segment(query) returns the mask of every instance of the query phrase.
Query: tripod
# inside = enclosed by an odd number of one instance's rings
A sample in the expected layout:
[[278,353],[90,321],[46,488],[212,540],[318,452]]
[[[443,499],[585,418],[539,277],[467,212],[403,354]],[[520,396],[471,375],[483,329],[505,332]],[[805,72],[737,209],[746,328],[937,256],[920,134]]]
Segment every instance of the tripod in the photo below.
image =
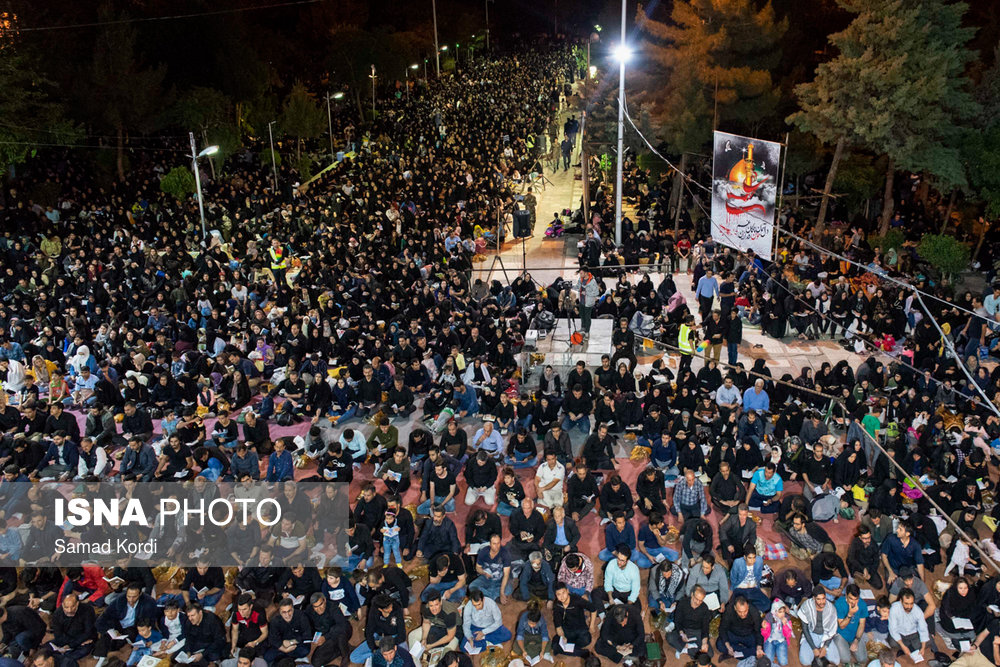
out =
[[545,176],[543,166],[540,159],[536,159],[531,169],[536,175],[529,185],[534,185],[540,182],[543,190],[545,190],[547,185],[554,185],[552,181]]

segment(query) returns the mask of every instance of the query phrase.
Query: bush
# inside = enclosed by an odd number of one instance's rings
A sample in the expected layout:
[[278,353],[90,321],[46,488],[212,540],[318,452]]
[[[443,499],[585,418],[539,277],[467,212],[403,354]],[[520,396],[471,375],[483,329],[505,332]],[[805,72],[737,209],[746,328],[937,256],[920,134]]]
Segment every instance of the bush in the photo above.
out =
[[667,171],[668,167],[666,162],[651,152],[645,152],[638,155],[637,160],[638,167],[643,170],[650,169],[650,184],[656,183],[662,174]]
[[917,249],[919,256],[936,268],[946,277],[952,276],[959,273],[967,268],[970,262],[970,248],[965,244],[960,242],[952,236],[931,234],[923,236]]
[[186,167],[181,166],[174,168],[164,176],[160,183],[160,187],[162,191],[172,196],[179,201],[186,199],[195,192],[196,188],[195,178],[192,172]]
[[[258,157],[261,164],[262,165],[270,168],[271,164],[271,158],[272,154],[270,148],[265,148],[258,153]],[[277,167],[281,166],[283,162],[281,155],[276,150],[274,153],[274,160]]]
[[887,252],[891,249],[900,249],[903,245],[905,238],[904,234],[899,230],[895,229],[891,229],[883,236],[874,236],[869,239],[869,245],[873,248],[880,247],[883,252]]

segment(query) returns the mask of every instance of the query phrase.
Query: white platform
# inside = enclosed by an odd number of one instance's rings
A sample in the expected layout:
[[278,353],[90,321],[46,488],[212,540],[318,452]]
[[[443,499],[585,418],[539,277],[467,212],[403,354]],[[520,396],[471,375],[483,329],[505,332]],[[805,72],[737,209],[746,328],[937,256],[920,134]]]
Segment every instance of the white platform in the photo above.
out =
[[[570,336],[573,332],[570,328],[568,319],[562,318],[556,320],[556,329],[545,338],[538,341],[537,352],[545,355],[545,364],[550,364],[555,367],[573,367],[579,359],[585,361],[589,369],[601,365],[601,355],[610,353],[612,348],[612,330],[614,322],[612,319],[593,319],[591,325],[590,335],[583,345],[574,346],[569,343]],[[579,319],[573,321],[579,329]]]

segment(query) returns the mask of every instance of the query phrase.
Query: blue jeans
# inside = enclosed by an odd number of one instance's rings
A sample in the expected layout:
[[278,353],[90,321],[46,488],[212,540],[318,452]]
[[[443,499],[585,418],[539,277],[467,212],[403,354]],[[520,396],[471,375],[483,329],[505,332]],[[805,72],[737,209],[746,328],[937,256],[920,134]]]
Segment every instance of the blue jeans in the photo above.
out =
[[[728,343],[727,345],[728,363],[731,365],[735,365],[738,360],[738,349],[739,345],[736,343]],[[787,663],[787,656],[786,658],[786,665]],[[787,645],[786,647],[786,653],[787,651]]]
[[786,667],[788,664],[788,645],[786,641],[778,642],[766,641],[764,647],[765,654],[773,663],[777,663],[781,667]]
[[780,502],[774,502],[768,505],[764,505],[764,502],[772,500],[773,496],[762,496],[755,488],[751,495],[750,502],[748,503],[751,508],[759,507],[762,514],[770,514],[777,513],[780,508]]
[[508,465],[512,466],[515,470],[518,469],[534,468],[537,464],[537,454],[535,453],[523,452],[515,451],[513,458],[509,457],[505,457],[504,461]]
[[820,584],[824,586],[828,590],[835,590],[840,587],[841,581],[841,577],[834,576],[829,578],[821,580]]
[[[636,549],[632,551],[631,560],[641,569],[647,569],[653,565],[646,556]],[[599,557],[602,561],[607,562],[615,558],[614,553],[606,548],[599,553]]]
[[584,588],[567,587],[571,594],[575,594],[589,599],[590,591]]
[[531,424],[533,419],[533,414],[529,414],[524,417],[520,418],[517,422],[517,426],[525,431],[530,431]]
[[447,601],[456,603],[460,602],[465,595],[466,588],[464,586],[459,588],[456,592],[448,596],[444,596],[446,592],[453,587],[453,583],[445,582],[439,582],[437,583],[429,583],[420,594],[421,601],[426,602],[433,591],[437,591],[441,593],[443,599]]
[[[372,657],[373,653],[366,640],[362,640],[361,644],[352,651],[350,655],[350,662],[363,665],[369,657]],[[407,649],[405,642],[398,646],[399,648]],[[376,632],[376,643],[380,636]]]
[[577,428],[586,435],[590,433],[590,419],[589,415],[585,415],[576,420],[571,420],[567,414],[562,421],[562,428],[568,435],[573,428]]
[[383,536],[383,563],[388,565],[390,558],[394,557],[397,565],[402,566],[402,560],[400,546],[400,535],[395,535],[393,536]]
[[501,580],[495,579],[488,579],[480,574],[468,587],[469,591],[475,590],[479,590],[483,593],[484,597],[488,597],[495,600],[499,598],[501,593]]
[[[476,632],[482,631],[482,628],[472,625],[470,636],[467,637],[467,641],[474,646],[481,649],[485,649],[488,644],[501,644],[511,639],[512,635],[511,631],[502,625],[495,630],[485,635],[483,640],[476,640],[473,638]],[[352,653],[352,663],[354,657]]]
[[[436,496],[433,502],[429,499],[420,504],[417,509],[417,514],[421,515],[430,516],[432,505],[438,505],[444,502],[446,496]],[[444,504],[445,511],[451,513],[455,512],[455,500],[453,498]]]
[[651,548],[647,547],[646,550],[652,558],[656,558],[661,553],[667,560],[672,562],[677,560],[679,557],[679,552],[667,547],[659,547]]
[[732,590],[732,596],[742,595],[746,598],[748,602],[756,608],[761,615],[765,614],[771,610],[771,601],[769,597],[762,592],[760,588],[737,588]]
[[497,513],[502,516],[506,516],[508,517],[512,515],[516,508],[500,500],[497,507]]
[[[341,567],[346,572],[353,572],[363,562],[363,556],[356,554],[351,554],[348,558],[340,555],[334,557],[330,560],[329,565]],[[366,569],[370,568],[374,566],[374,555],[368,559],[365,565]]]
[[357,404],[351,404],[346,410],[342,411],[336,408],[331,408],[330,413],[331,416],[338,416],[339,414],[338,424],[342,424],[357,415]]

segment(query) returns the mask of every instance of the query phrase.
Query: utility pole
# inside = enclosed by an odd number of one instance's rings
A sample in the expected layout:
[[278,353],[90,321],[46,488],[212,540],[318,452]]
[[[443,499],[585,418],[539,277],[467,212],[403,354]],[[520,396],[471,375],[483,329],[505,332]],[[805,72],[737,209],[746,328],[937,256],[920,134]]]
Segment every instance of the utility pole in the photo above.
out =
[[374,123],[376,112],[375,103],[376,105],[376,71],[375,66],[373,63],[371,66],[372,75],[371,73],[372,85],[372,99],[373,123]]
[[485,0],[484,4],[485,6],[486,30],[486,51],[489,52],[490,48],[490,39],[489,16],[489,12],[488,7],[490,0]]
[[437,18],[436,11],[436,0],[432,0],[433,23],[436,69],[436,76],[440,78],[440,50],[438,40]]
[[273,138],[272,125],[277,121],[272,120],[268,124],[270,148],[272,160],[272,170],[274,182],[275,196],[278,196],[278,181],[276,171],[276,166],[274,146]]

